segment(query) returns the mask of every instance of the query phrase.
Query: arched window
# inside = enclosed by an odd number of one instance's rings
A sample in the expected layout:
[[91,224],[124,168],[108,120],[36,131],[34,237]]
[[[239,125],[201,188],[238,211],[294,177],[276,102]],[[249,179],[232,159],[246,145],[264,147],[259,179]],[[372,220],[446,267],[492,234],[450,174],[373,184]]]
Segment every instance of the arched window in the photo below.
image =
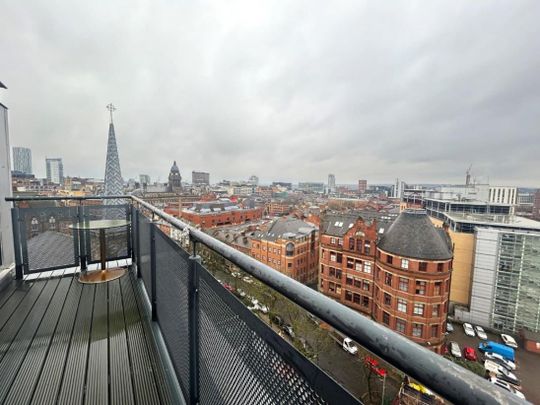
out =
[[39,222],[37,218],[35,217],[34,216],[31,220],[31,230],[34,232],[38,232],[39,230]]
[[49,219],[49,230],[56,230],[56,220],[52,215]]
[[294,254],[294,244],[291,242],[290,242],[286,244],[286,256],[293,256]]

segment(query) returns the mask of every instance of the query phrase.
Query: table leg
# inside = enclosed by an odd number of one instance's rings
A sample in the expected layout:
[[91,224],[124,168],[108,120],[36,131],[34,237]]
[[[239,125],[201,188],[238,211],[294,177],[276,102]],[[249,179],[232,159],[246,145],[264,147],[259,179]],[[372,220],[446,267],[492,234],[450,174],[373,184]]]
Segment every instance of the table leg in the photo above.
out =
[[100,253],[101,269],[104,270],[106,269],[106,246],[105,229],[101,229],[99,230],[100,248]]

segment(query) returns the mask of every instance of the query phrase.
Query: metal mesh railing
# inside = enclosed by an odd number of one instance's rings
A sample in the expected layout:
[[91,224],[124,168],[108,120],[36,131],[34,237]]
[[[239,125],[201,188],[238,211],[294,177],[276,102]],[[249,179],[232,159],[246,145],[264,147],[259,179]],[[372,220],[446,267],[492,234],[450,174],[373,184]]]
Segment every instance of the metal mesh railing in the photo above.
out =
[[189,368],[190,364],[189,343],[188,296],[189,254],[178,246],[169,238],[160,231],[156,229],[155,236],[156,264],[156,297],[157,319],[172,362],[187,401],[189,404],[189,395],[190,377]]
[[142,214],[138,212],[138,237],[139,243],[138,250],[139,248],[138,257],[138,269],[145,285],[146,291],[150,297],[152,287],[151,278],[151,246],[150,231],[151,221]]
[[[116,260],[130,257],[131,245],[130,231],[129,226],[122,226],[124,227],[105,229],[106,247],[106,260]],[[125,204],[121,205],[92,205],[84,206],[84,220],[88,221],[114,219],[130,220],[130,205]],[[100,239],[98,230],[86,230],[85,237],[87,260],[90,263],[95,263],[100,261]]]
[[25,273],[30,273],[67,267],[71,267],[79,265],[78,246],[78,233],[69,227],[78,221],[77,209],[73,207],[42,207],[38,208],[18,208],[18,220],[23,269]]

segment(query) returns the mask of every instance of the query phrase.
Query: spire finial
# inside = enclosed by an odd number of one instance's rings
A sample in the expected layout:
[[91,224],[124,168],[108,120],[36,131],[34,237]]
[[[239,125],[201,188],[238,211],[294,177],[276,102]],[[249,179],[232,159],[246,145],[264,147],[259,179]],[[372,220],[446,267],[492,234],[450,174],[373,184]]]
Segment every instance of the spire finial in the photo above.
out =
[[111,103],[106,106],[107,110],[109,110],[110,114],[110,122],[112,125],[113,121],[113,113],[116,109],[116,107]]

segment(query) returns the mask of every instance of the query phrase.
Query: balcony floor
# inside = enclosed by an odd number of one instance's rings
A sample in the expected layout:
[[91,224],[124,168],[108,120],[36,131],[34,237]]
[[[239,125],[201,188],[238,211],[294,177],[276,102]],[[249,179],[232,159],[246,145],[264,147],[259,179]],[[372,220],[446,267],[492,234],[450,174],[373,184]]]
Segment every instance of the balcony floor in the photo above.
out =
[[78,283],[76,274],[22,281],[12,281],[0,294],[0,403],[71,404],[93,403],[98,404],[140,404],[173,403],[172,392],[152,334],[150,323],[132,269],[128,275],[108,283],[93,285]]

